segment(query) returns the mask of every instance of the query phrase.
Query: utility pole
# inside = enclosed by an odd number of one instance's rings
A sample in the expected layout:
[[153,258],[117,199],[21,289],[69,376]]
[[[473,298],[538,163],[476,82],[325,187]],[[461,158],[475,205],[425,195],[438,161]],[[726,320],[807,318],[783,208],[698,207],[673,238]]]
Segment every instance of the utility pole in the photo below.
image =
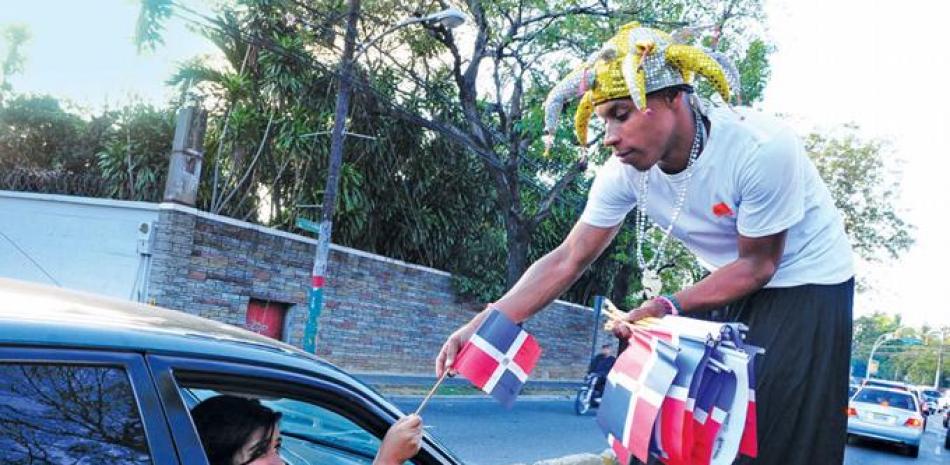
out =
[[315,259],[312,274],[312,284],[309,298],[308,315],[303,344],[304,350],[310,353],[315,353],[319,318],[322,311],[326,273],[329,257],[329,248],[332,231],[332,222],[337,195],[343,150],[345,124],[349,107],[351,84],[350,74],[352,69],[357,30],[357,24],[360,7],[360,0],[348,0],[347,21],[342,59],[340,64],[338,92],[336,98],[334,125],[331,135],[330,156],[327,181],[322,202],[322,211]]
[[946,328],[942,328],[940,332],[940,338],[938,347],[938,351],[937,364],[934,385],[934,390],[939,389],[939,385],[941,377],[941,373],[943,353],[943,343],[945,336]]
[[174,135],[167,179],[163,197],[164,202],[173,202],[189,206],[195,206],[203,158],[203,146],[207,120],[207,113],[196,105],[179,109],[177,116],[176,130]]

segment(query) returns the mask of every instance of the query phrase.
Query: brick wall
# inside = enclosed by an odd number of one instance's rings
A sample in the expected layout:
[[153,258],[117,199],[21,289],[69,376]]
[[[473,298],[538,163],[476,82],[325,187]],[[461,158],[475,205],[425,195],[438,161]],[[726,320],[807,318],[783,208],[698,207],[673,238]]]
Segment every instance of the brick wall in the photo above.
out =
[[[310,276],[315,245],[313,239],[163,203],[156,226],[149,290],[156,304],[243,326],[250,298],[291,304],[284,339],[301,347],[305,322]],[[416,374],[432,374],[433,359],[446,336],[482,307],[478,304],[459,302],[452,288],[450,274],[338,246],[331,247],[324,307],[319,323],[317,354],[349,371]],[[538,379],[576,379],[583,376],[590,350],[593,313],[585,307],[556,302],[525,325],[543,346],[544,354],[534,377]]]

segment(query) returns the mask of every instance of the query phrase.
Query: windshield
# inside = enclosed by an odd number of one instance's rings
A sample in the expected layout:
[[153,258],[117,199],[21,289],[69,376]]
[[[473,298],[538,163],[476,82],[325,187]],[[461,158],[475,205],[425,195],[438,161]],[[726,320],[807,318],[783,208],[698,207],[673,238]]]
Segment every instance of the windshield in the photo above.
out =
[[935,390],[923,390],[922,393],[930,400],[935,400],[940,398],[941,396],[940,392]]
[[857,402],[877,404],[882,406],[912,411],[917,411],[915,404],[911,395],[905,393],[899,392],[888,391],[870,388],[863,389],[855,396],[854,401]]

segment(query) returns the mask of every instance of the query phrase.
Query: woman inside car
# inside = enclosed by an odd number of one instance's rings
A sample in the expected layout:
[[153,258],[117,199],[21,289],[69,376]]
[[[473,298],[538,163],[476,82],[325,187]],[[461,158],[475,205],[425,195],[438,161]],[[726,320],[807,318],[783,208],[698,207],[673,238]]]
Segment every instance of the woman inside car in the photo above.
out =
[[[280,456],[281,439],[279,425],[281,414],[261,404],[259,400],[230,395],[220,395],[206,399],[193,408],[191,412],[194,423],[210,465],[285,465],[284,460]],[[394,423],[387,432],[374,459],[374,465],[399,465],[415,455],[420,450],[422,434],[422,421],[418,415],[409,415]]]

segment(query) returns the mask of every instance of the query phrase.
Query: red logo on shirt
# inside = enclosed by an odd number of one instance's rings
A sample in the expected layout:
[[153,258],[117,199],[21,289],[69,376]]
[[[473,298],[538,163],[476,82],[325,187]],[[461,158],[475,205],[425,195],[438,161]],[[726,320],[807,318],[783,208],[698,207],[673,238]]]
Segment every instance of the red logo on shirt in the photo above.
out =
[[724,202],[719,202],[721,203],[715,204],[712,208],[712,212],[718,217],[733,216],[734,214],[733,210]]

